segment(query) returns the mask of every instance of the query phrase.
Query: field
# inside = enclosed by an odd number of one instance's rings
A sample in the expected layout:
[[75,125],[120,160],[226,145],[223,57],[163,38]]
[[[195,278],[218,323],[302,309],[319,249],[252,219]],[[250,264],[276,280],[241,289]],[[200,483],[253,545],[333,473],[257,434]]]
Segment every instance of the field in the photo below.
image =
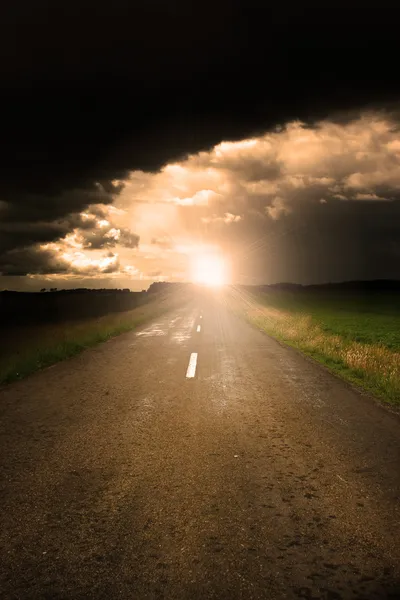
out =
[[400,294],[379,293],[308,291],[274,291],[268,293],[235,291],[229,301],[233,309],[255,325],[278,339],[296,348],[322,363],[332,371],[348,381],[361,387],[391,404],[400,406]]
[[[105,341],[112,337],[134,329],[140,325],[160,315],[185,301],[186,295],[182,290],[179,294],[172,292],[158,293],[150,295],[146,301],[142,300],[138,306],[130,310],[111,312],[98,317],[63,320],[59,319],[36,323],[14,324],[10,326],[1,328],[0,335],[1,339],[0,350],[0,385],[20,379],[40,369],[50,366],[59,361],[73,356],[92,346]],[[92,298],[85,294],[80,302],[89,304],[93,302]]]

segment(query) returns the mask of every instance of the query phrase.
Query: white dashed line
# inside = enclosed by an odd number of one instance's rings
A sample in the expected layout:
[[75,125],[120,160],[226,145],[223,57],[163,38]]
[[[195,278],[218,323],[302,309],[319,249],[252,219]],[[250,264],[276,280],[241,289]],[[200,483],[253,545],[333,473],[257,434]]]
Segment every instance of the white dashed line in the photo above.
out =
[[187,369],[186,378],[192,378],[195,376],[197,361],[198,354],[196,353],[191,353],[188,367]]
[[197,332],[200,332],[201,328],[201,327],[199,324],[197,327]]
[[200,319],[202,319],[202,315],[200,315]]

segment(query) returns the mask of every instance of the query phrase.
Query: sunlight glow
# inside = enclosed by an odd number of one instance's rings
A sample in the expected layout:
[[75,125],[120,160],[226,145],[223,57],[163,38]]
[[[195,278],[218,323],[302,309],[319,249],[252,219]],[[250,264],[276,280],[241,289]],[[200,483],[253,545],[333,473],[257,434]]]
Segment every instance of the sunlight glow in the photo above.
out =
[[217,254],[204,254],[195,256],[192,262],[192,270],[191,277],[193,282],[199,284],[214,287],[218,287],[227,283],[228,275],[226,262],[222,257]]

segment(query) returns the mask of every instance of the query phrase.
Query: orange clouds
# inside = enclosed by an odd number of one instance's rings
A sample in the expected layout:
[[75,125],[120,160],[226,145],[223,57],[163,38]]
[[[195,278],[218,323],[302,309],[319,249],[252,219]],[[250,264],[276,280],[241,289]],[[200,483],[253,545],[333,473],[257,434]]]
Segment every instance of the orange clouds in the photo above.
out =
[[[42,244],[41,249],[54,254],[52,262],[55,270],[99,274],[114,272],[140,278],[155,276],[165,278],[186,278],[188,258],[199,245],[208,243],[233,247],[252,237],[252,231],[263,229],[269,235],[286,220],[291,220],[291,231],[296,229],[296,219],[306,222],[327,218],[335,220],[335,214],[342,214],[339,204],[352,203],[370,206],[398,198],[400,187],[400,145],[397,123],[386,114],[366,113],[348,122],[321,121],[311,127],[296,121],[257,137],[236,142],[222,142],[209,150],[190,155],[178,162],[166,165],[156,173],[133,171],[126,182],[115,182],[122,191],[112,205],[97,205],[81,213],[76,226],[56,242]],[[319,237],[311,232],[309,239]]]

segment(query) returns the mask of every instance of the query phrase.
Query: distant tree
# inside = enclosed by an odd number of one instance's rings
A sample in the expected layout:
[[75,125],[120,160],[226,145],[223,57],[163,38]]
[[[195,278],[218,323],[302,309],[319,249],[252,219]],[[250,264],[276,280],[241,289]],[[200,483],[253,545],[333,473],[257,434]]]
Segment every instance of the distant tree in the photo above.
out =
[[50,292],[56,292],[57,290],[57,288],[50,288]]
[[40,291],[41,293],[42,291],[42,293],[46,291],[46,288],[42,288]]

